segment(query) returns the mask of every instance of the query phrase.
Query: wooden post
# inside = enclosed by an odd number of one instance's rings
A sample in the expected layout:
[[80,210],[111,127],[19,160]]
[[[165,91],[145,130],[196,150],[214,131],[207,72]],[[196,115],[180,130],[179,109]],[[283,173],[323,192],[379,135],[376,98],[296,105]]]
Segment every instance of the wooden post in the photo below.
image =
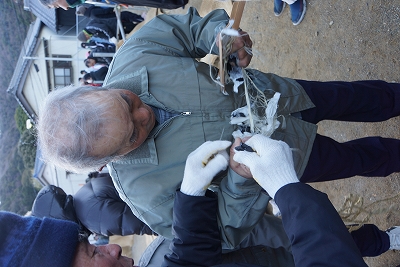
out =
[[[242,1],[238,0],[240,1],[233,1],[233,5],[231,13],[230,18],[234,20],[234,22],[232,26],[233,29],[238,30],[244,9],[244,8],[246,1]],[[224,69],[225,64],[223,56],[222,40],[219,37],[219,74],[221,86],[221,92],[226,95],[227,93],[225,89],[225,73]]]
[[235,1],[233,4],[231,15],[230,17],[234,20],[234,24],[233,24],[232,28],[237,30],[239,27],[243,12],[246,1]]

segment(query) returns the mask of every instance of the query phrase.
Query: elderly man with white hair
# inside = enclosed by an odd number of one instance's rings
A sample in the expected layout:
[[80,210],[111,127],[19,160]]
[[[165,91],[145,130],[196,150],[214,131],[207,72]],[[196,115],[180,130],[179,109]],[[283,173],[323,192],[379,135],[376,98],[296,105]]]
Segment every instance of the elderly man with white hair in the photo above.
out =
[[[233,84],[226,84],[227,95],[221,94],[220,87],[215,81],[217,69],[197,60],[209,53],[218,54],[218,48],[214,45],[217,35],[229,23],[229,17],[224,10],[214,10],[203,18],[191,7],[186,15],[159,15],[131,36],[117,52],[111,64],[103,87],[60,88],[49,94],[43,108],[39,114],[38,135],[43,154],[46,159],[60,166],[73,171],[97,170],[106,164],[121,198],[127,204],[135,215],[157,233],[168,238],[173,238],[171,229],[175,192],[181,187],[186,158],[196,147],[209,140],[232,140],[232,134],[238,127],[230,123],[233,111],[246,105],[243,86],[239,86],[239,93],[233,93]],[[386,176],[400,170],[400,140],[380,137],[367,137],[340,143],[328,137],[317,134],[317,122],[324,120],[332,120],[366,122],[378,122],[400,115],[400,84],[382,81],[328,82],[296,80],[247,68],[242,71],[253,81],[247,84],[250,92],[260,89],[268,101],[279,93],[276,108],[277,127],[271,135],[272,139],[285,141],[293,150],[293,161],[297,177],[304,183],[341,179],[359,175],[370,177]],[[248,170],[231,161],[230,168],[213,179],[214,189],[218,191],[218,218],[224,250],[232,250],[241,245],[245,246],[263,244],[276,248],[283,247],[290,250],[290,243],[283,229],[281,221],[264,213],[271,197],[255,181],[247,179],[252,177]],[[237,64],[241,67],[247,67],[252,59],[249,53],[252,43],[247,33],[239,29],[232,45],[232,53],[237,53]],[[258,227],[266,229],[256,234]]]

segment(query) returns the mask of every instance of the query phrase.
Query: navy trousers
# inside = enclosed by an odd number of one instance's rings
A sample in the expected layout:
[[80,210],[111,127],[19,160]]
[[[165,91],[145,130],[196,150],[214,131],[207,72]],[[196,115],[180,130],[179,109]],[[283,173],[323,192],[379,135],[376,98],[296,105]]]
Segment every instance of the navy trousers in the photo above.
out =
[[[351,121],[356,122],[375,122],[384,121],[393,117],[400,115],[400,84],[381,81],[333,82],[323,82],[296,80],[304,89],[316,107],[301,112],[302,120],[316,124],[323,120]],[[373,137],[368,137],[340,143],[328,137],[317,134],[307,166],[300,180],[304,183],[335,180],[355,176],[378,176],[383,177],[395,172],[400,172],[400,140],[391,138]]]
[[373,257],[378,256],[390,249],[390,241],[389,237],[387,233],[378,229],[378,227],[372,224],[365,224],[360,228],[356,230],[351,232],[351,236],[359,249],[363,257]]
[[[302,86],[316,107],[301,112],[302,119],[315,124],[323,120],[349,121],[356,122],[378,122],[387,120],[400,114],[400,84],[380,81],[334,82],[321,82],[297,80]],[[400,171],[400,140],[391,138],[373,137],[368,137],[340,143],[328,137],[317,134],[307,166],[300,180],[304,182],[314,182],[335,180],[355,176],[386,176]],[[378,256],[389,249],[390,243],[388,235],[371,224],[367,224],[351,233],[352,237],[363,256]]]

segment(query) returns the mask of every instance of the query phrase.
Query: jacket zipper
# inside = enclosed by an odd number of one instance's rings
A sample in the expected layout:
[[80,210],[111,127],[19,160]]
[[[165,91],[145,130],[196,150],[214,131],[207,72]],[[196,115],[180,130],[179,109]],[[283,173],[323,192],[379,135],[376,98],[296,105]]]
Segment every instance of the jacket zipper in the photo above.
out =
[[[161,130],[170,125],[172,121],[173,121],[175,117],[173,117],[171,118],[162,125],[152,136],[153,137],[155,137]],[[183,116],[189,116],[193,113],[189,111],[184,111],[186,112],[181,112],[180,115]]]

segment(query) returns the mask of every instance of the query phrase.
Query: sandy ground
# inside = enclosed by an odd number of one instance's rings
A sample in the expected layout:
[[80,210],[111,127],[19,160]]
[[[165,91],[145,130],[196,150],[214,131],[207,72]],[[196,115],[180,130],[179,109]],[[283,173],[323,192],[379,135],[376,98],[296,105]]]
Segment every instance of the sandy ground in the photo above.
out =
[[[247,1],[240,27],[249,32],[253,40],[254,57],[250,67],[292,78],[312,80],[341,80],[345,81],[375,79],[400,82],[400,1],[378,0],[341,1],[337,0],[325,1],[307,0],[307,13],[302,23],[294,27],[290,20],[290,12],[288,6],[280,18],[273,15],[273,0]],[[394,174],[385,178],[369,178],[355,177],[338,181],[312,184],[318,189],[328,194],[335,207],[339,209],[350,194],[362,197],[365,205],[375,203],[368,221],[377,225],[382,229],[395,225],[400,225],[400,216],[399,209],[400,197],[398,197],[400,185],[399,174]],[[325,121],[319,124],[319,133],[333,138],[341,142],[367,136],[379,136],[399,138],[399,117],[380,123],[352,123]],[[400,252],[390,251],[378,257],[365,259],[369,266],[397,266],[400,262]],[[230,3],[210,0],[190,0],[189,4],[197,7],[202,15],[216,8],[230,8]],[[180,13],[184,10],[175,10],[170,13]],[[146,241],[138,246],[146,245]]]

